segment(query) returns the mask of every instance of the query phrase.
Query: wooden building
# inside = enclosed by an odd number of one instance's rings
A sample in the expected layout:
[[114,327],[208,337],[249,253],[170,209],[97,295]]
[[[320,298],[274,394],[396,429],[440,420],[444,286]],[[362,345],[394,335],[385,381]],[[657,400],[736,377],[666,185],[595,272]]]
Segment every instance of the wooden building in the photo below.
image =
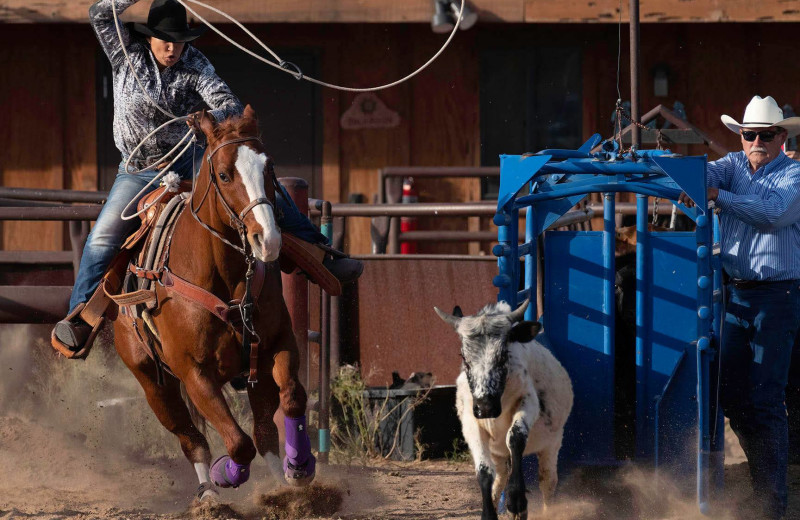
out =
[[[627,1],[473,0],[480,19],[472,28],[458,32],[445,52],[423,72],[401,85],[364,97],[303,82],[256,61],[211,32],[196,42],[240,98],[257,109],[268,149],[275,156],[279,175],[306,177],[313,196],[337,202],[359,199],[370,203],[378,192],[377,169],[388,166],[457,166],[498,165],[498,153],[520,153],[550,147],[575,147],[593,133],[612,134],[611,118],[617,97],[629,98]],[[0,186],[108,190],[120,159],[112,141],[109,67],[86,20],[89,2],[54,0],[0,0]],[[641,112],[660,104],[670,107],[678,100],[685,106],[687,119],[732,151],[739,147],[738,139],[719,122],[720,113],[739,118],[752,94],[769,95],[800,109],[800,70],[793,61],[800,12],[800,0],[641,0]],[[285,60],[298,64],[306,75],[340,85],[363,87],[393,82],[425,63],[447,39],[431,31],[432,0],[397,2],[371,0],[211,1],[246,25]],[[62,223],[4,222],[0,234],[2,250],[68,250],[68,233]],[[479,181],[456,179],[420,182],[420,201],[476,201],[486,195]],[[350,252],[369,253],[369,219],[351,219],[346,246]],[[239,42],[258,50],[235,26],[195,7]],[[466,229],[467,219],[426,221],[424,225]],[[144,19],[148,2],[143,1],[126,13],[126,19]],[[430,245],[425,251],[466,252],[464,245]],[[374,108],[387,117],[368,120]],[[691,147],[691,153],[707,153],[704,147]],[[654,88],[656,75],[661,81],[659,93]]]

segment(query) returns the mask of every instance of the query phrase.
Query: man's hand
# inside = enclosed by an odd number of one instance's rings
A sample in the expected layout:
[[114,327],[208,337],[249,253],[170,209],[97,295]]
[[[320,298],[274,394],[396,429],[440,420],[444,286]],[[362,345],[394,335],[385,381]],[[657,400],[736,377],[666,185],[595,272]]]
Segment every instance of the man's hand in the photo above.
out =
[[800,160],[800,154],[798,151],[794,150],[790,150],[785,152],[786,155],[791,159],[796,160]]
[[[695,202],[684,192],[681,193],[678,199],[679,202],[690,208],[695,206]],[[708,200],[716,201],[718,196],[719,192],[718,188],[709,187],[707,190],[707,196]]]
[[202,117],[203,111],[198,111],[193,113],[192,113],[187,116],[188,117],[186,121],[187,125],[192,128],[199,128],[198,124]]

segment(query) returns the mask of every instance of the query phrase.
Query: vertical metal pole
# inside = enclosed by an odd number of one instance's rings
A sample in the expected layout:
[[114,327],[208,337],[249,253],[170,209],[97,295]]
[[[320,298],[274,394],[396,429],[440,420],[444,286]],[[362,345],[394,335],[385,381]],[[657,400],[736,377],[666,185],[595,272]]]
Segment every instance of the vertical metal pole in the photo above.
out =
[[[716,361],[711,368],[710,391],[713,395],[711,402],[710,418],[709,425],[715,429],[711,437],[710,470],[709,480],[710,484],[709,494],[721,492],[724,486],[724,416],[720,411],[715,392],[718,384],[719,372],[719,365]],[[721,322],[725,319],[725,305],[720,255],[715,253],[721,237],[718,217],[710,212],[713,223],[712,230],[712,248],[704,250],[698,247],[698,258],[702,260],[703,255],[711,254],[713,278],[713,291],[712,295],[713,307],[713,327],[714,340],[712,344],[712,355],[721,356],[722,326]]]
[[514,309],[517,305],[517,289],[519,282],[519,266],[518,227],[519,209],[509,211],[504,208],[494,216],[494,222],[498,227],[498,243],[493,249],[493,254],[498,257],[498,268],[499,274],[493,279],[493,285],[499,289],[498,301],[505,301]]
[[[323,464],[328,464],[330,443],[329,428],[330,378],[331,365],[330,360],[330,339],[331,295],[321,290],[321,331],[320,354],[319,403],[319,446],[318,461]],[[332,211],[330,202],[326,201],[322,203],[321,232],[330,240],[332,236]]]
[[[308,309],[308,279],[303,275],[282,273],[283,294],[286,305],[292,320],[292,326],[299,352],[299,379],[306,389],[310,391],[310,361],[308,335],[309,322]],[[295,203],[301,213],[308,215],[308,184],[304,179],[292,177],[284,177],[278,179]]]
[[[697,332],[698,338],[696,343],[697,357],[698,448],[697,457],[697,498],[700,511],[708,516],[711,508],[709,492],[711,449],[711,433],[710,424],[717,419],[711,417],[710,392],[709,384],[710,376],[710,362],[713,346],[709,337],[713,327],[712,321],[713,299],[713,275],[711,267],[711,255],[705,254],[701,258],[698,254],[697,273]],[[701,214],[696,219],[696,235],[697,251],[708,250],[713,247],[712,240],[712,230],[713,222],[709,220],[708,203],[704,200]],[[706,172],[704,171],[703,180],[705,185]]]
[[[604,205],[604,228],[602,237],[603,245],[603,258],[604,278],[603,311],[606,322],[604,328],[604,354],[612,359],[609,365],[613,371],[613,359],[615,351],[615,306],[616,302],[615,279],[615,252],[616,246],[615,193],[603,193]],[[613,381],[613,372],[610,376]]]
[[647,302],[648,294],[646,266],[647,262],[647,249],[649,245],[648,224],[648,196],[637,193],[636,214],[637,243],[636,248],[636,338],[635,342],[636,352],[635,357],[636,375],[636,422],[637,426],[636,441],[636,454],[641,457],[646,454],[647,447],[656,445],[657,439],[650,441],[653,430],[651,426],[650,402],[648,398],[647,388],[650,368],[650,355],[647,345],[647,328],[649,323]]
[[[640,56],[639,47],[640,36],[639,31],[639,0],[630,0],[630,67],[631,89],[631,118],[634,123],[640,122],[639,92],[640,64],[639,60]],[[640,147],[640,129],[634,124],[631,131],[632,147]]]
[[[534,234],[534,226],[536,213],[533,206],[529,206],[526,210],[525,231],[525,243],[530,244],[530,248],[524,258],[525,274],[525,282],[524,286],[528,293],[528,298],[530,303],[525,313],[525,319],[531,321],[536,321],[543,310],[539,307],[537,285],[537,260],[538,252],[536,236]],[[529,193],[533,192],[533,183],[529,183]]]

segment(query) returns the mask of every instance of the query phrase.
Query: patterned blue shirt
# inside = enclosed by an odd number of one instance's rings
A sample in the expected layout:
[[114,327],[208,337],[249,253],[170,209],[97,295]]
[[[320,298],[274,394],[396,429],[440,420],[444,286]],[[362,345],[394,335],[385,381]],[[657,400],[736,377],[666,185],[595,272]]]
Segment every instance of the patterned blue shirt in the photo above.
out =
[[[218,122],[230,116],[241,114],[243,107],[226,84],[219,78],[209,60],[188,42],[178,62],[161,71],[145,39],[133,37],[125,25],[121,23],[120,28],[123,41],[136,73],[152,99],[156,100],[163,108],[179,117],[200,109],[204,102]],[[113,75],[114,119],[113,127],[115,144],[125,160],[143,138],[169,119],[166,115],[159,111],[142,91],[124,55],[114,22],[111,0],[100,0],[89,9],[90,22],[104,51],[111,63]],[[171,124],[149,139],[137,153],[135,159],[149,163],[161,157],[178,143],[188,130],[186,123],[181,121]],[[116,0],[117,16],[139,0]]]
[[716,204],[721,210],[720,220],[722,265],[731,277],[749,280],[772,281],[800,279],[800,162],[790,159],[782,151],[775,159],[751,174],[749,163],[744,151],[729,154],[708,164],[708,186],[719,188],[719,194]]

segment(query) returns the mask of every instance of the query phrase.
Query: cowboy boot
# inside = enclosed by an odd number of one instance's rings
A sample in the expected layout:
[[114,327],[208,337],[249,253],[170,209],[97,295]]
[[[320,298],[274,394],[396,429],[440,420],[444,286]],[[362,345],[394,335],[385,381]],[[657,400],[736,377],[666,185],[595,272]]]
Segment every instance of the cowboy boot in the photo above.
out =
[[54,331],[56,338],[69,348],[71,351],[76,352],[82,349],[92,331],[92,327],[87,323],[78,317],[71,319],[63,319],[56,324]]
[[348,257],[337,257],[327,253],[322,263],[339,281],[343,285],[351,283],[357,280],[363,272],[364,264],[359,260]]
[[93,331],[93,327],[83,319],[81,317],[81,313],[85,307],[85,304],[80,304],[62,320],[57,323],[52,331],[51,335],[54,340],[61,343],[61,351],[65,347],[70,352],[62,352],[66,354],[80,352],[85,346]]
[[310,484],[315,476],[315,468],[316,460],[311,451],[310,442],[306,429],[306,416],[301,416],[297,418],[284,417],[285,431],[285,444],[284,473],[287,483],[294,486],[304,486]]
[[286,273],[293,273],[297,268],[332,296],[340,296],[342,291],[341,286],[355,281],[363,272],[364,266],[360,260],[353,259],[339,251],[321,243],[312,244],[299,239],[287,232],[283,237],[283,241],[281,253],[281,269]]

